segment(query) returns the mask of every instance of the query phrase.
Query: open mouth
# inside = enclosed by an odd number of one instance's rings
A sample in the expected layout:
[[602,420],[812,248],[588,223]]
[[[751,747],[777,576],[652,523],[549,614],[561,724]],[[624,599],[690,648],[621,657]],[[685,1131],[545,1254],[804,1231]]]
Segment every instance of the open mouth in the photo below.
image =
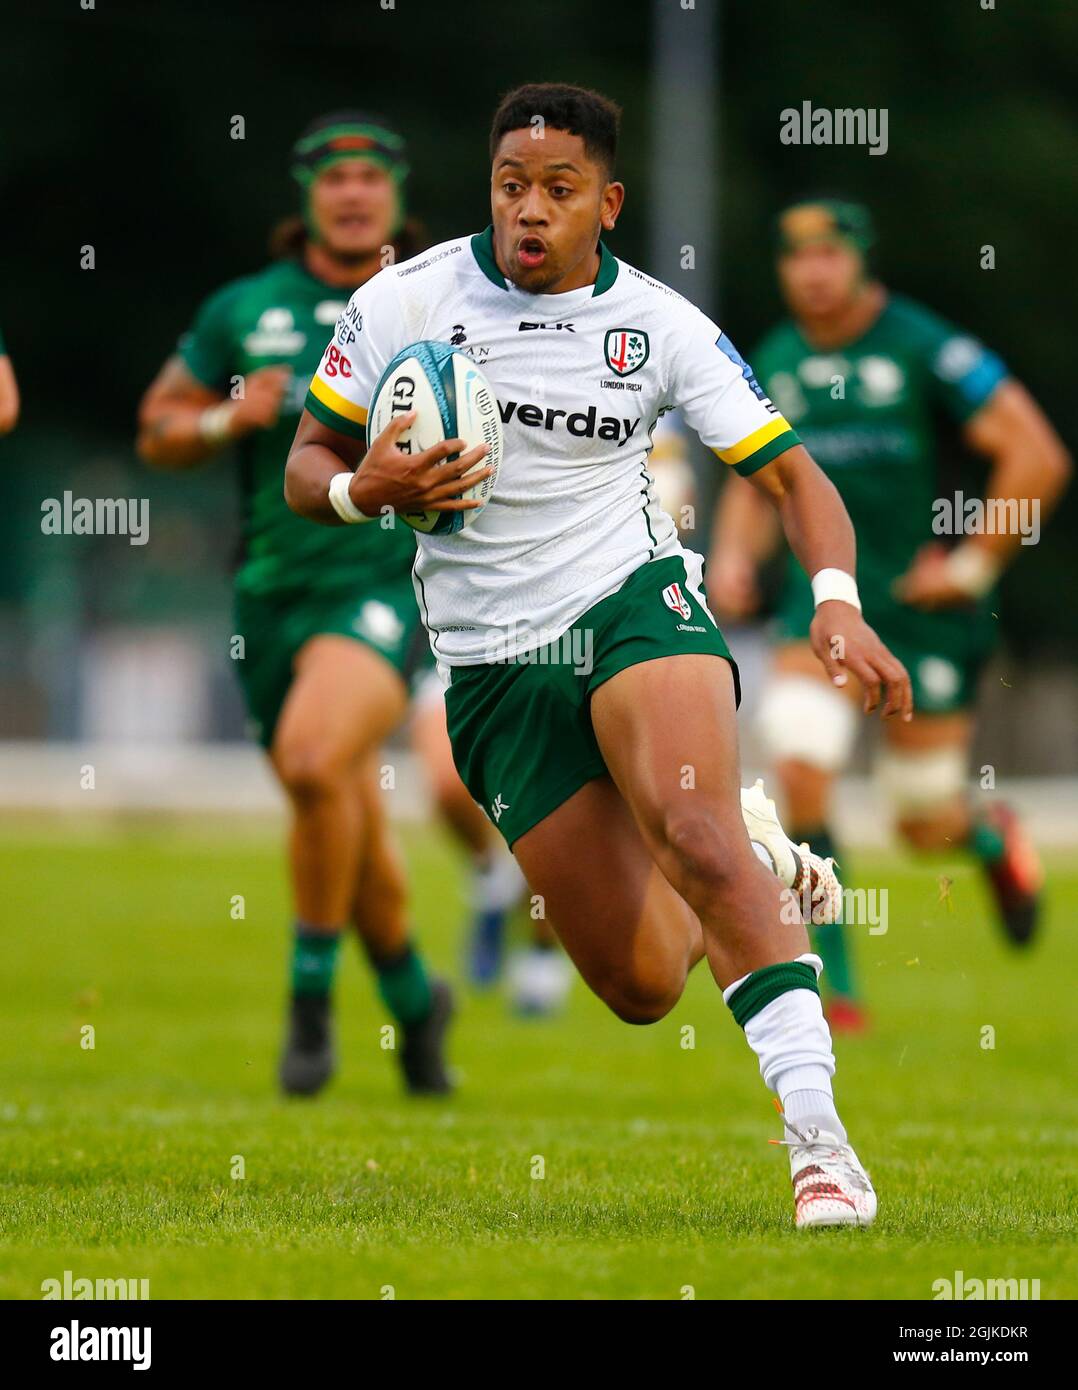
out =
[[526,269],[535,268],[542,265],[547,255],[547,249],[542,239],[537,236],[529,235],[520,239],[517,248],[517,256],[519,264]]

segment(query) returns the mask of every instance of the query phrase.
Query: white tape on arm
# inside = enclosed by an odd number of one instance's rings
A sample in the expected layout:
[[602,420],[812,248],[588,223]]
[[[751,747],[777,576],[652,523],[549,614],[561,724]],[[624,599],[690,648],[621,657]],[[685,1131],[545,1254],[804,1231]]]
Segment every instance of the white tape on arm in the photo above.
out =
[[851,574],[836,568],[824,568],[812,577],[811,584],[816,608],[823,602],[835,600],[847,603],[861,611],[861,606],[856,581]]
[[375,519],[364,514],[354,504],[349,494],[349,487],[354,474],[346,470],[333,475],[329,485],[328,496],[331,505],[339,517],[348,524],[366,523]]
[[953,584],[974,599],[980,598],[990,590],[998,579],[1003,567],[1001,562],[985,548],[967,540],[949,553],[945,561],[948,577]]
[[199,417],[199,430],[201,438],[209,445],[216,447],[229,440],[231,436],[231,419],[235,404],[230,401],[223,401],[204,410]]

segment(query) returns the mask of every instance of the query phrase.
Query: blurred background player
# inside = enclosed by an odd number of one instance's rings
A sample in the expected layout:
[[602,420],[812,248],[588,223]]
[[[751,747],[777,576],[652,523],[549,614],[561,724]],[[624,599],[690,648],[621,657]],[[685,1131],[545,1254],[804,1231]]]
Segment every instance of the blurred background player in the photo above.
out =
[[[243,645],[237,667],[251,719],[292,806],[290,856],[296,915],[291,963],[290,1024],[280,1067],[280,1083],[288,1094],[315,1094],[335,1070],[330,1001],[341,934],[351,922],[367,951],[382,999],[403,1032],[397,1052],[409,1090],[421,1093],[450,1089],[442,1052],[452,1003],[448,984],[431,977],[409,928],[405,879],[380,796],[377,749],[406,713],[409,668],[426,644],[410,579],[416,544],[409,529],[372,527],[361,534],[310,527],[291,514],[283,498],[284,465],[311,375],[351,292],[393,258],[420,250],[419,231],[405,215],[404,182],[408,171],[403,138],[379,118],[348,110],[315,120],[293,148],[292,172],[302,191],[303,213],[279,225],[272,239],[273,262],[262,271],[227,284],[202,305],[188,334],[145,394],[139,414],[138,452],[150,464],[175,469],[194,467],[230,444],[237,445],[243,512],[243,549],[235,579],[235,630]],[[440,773],[434,779],[444,802],[471,800]]]
[[20,404],[18,388],[14,370],[4,342],[2,334],[0,334],[0,435],[9,433],[14,429],[18,419]]
[[[759,380],[839,490],[857,534],[857,576],[866,620],[911,672],[915,701],[914,721],[887,723],[878,771],[901,836],[917,851],[963,847],[984,867],[1003,927],[1012,942],[1026,944],[1036,928],[1042,874],[1036,855],[1009,806],[997,801],[983,811],[971,803],[966,781],[976,681],[996,637],[990,594],[1021,541],[1019,532],[968,535],[948,547],[933,535],[933,502],[956,490],[946,473],[960,443],[988,463],[984,497],[1038,501],[1042,522],[1065,486],[1071,468],[1064,446],[1037,405],[995,354],[924,307],[887,290],[868,268],[874,230],[866,207],[822,199],[790,207],[778,218],[777,275],[792,318],[776,327],[751,356]],[[760,709],[760,733],[781,781],[790,836],[842,861],[830,830],[832,782],[850,758],[858,727],[856,688],[835,689],[808,647],[812,591],[791,556],[779,601],[774,669]],[[708,589],[715,606],[730,618],[745,617],[758,606],[757,570],[779,539],[774,515],[750,487],[735,476],[718,499]],[[819,928],[819,945],[835,995],[828,1011],[834,1027],[863,1025],[840,924]]]

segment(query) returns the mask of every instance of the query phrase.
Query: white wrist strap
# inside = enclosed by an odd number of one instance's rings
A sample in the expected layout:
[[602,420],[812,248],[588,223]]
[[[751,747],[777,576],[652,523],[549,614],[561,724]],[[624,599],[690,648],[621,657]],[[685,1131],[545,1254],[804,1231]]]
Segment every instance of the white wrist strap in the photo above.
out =
[[349,487],[354,474],[347,471],[335,473],[330,482],[328,492],[328,499],[335,512],[345,522],[349,524],[364,523],[375,519],[365,515],[354,504],[349,494]]
[[216,446],[230,439],[230,422],[234,407],[232,401],[222,401],[216,405],[209,407],[202,412],[199,418],[199,430],[201,438],[207,443]]
[[948,554],[945,564],[949,579],[954,585],[972,598],[980,598],[992,588],[999,576],[1002,567],[997,559],[984,548],[967,541]]
[[847,603],[861,611],[861,606],[856,581],[852,575],[837,568],[824,568],[812,577],[811,584],[816,608],[825,601],[835,600]]

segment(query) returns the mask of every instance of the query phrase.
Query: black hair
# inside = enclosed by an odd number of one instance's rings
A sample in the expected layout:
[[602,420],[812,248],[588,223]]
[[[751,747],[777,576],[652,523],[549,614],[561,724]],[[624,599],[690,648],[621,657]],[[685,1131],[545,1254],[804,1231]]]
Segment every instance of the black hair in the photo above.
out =
[[493,117],[490,135],[490,153],[492,160],[503,136],[510,131],[532,128],[535,116],[541,117],[545,125],[581,137],[588,157],[603,167],[608,180],[614,175],[621,108],[598,92],[572,85],[555,83],[532,83],[517,87],[503,97]]

